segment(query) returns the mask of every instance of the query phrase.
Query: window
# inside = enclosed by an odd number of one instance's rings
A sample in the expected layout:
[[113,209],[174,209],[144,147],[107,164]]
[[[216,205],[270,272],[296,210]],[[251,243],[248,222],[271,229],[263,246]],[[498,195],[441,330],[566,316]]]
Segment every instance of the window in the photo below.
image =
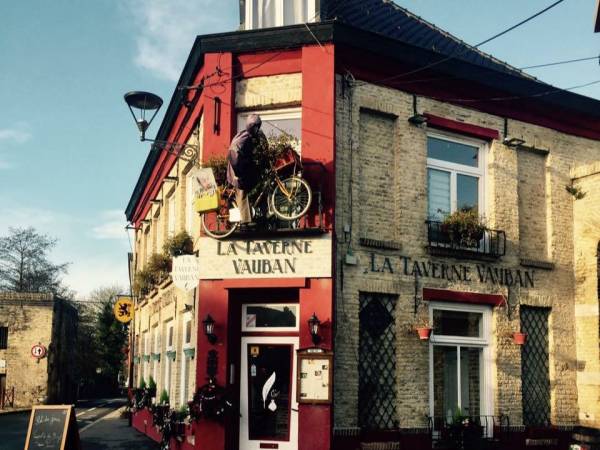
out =
[[299,328],[299,304],[247,304],[242,306],[242,331],[268,331],[272,332],[281,331],[297,331]]
[[170,238],[175,235],[176,223],[176,205],[174,192],[171,192],[167,199],[167,216],[168,214],[167,221],[168,219],[167,228],[167,237]]
[[173,351],[173,322],[172,320],[168,322],[167,321],[165,326],[167,339],[165,341],[165,351],[164,377],[163,390],[164,388],[171,399],[171,382],[172,362],[172,358],[165,353]]
[[[450,304],[430,302],[430,320],[433,324],[434,334],[430,340],[430,413],[434,419],[434,430],[438,431],[453,420],[454,416],[458,413],[465,416],[476,417],[492,414],[491,375],[491,361],[489,345],[491,308],[483,305],[470,305]],[[491,427],[484,432],[488,435],[492,432]]]
[[365,293],[360,293],[359,300],[360,307],[359,320],[359,360],[358,364],[359,384],[359,427],[373,430],[397,428],[398,424],[396,404],[396,311],[397,297],[392,295]]
[[187,316],[184,320],[184,347],[189,346],[187,347],[192,346],[192,320],[191,316]]
[[192,363],[191,356],[187,355],[185,350],[193,347],[192,338],[192,316],[190,313],[186,313],[183,317],[183,334],[181,358],[181,379],[180,400],[180,404],[185,405],[190,399],[191,391],[190,387],[191,373],[191,367]]
[[[160,354],[160,331],[157,325],[153,330],[154,337],[154,341],[153,354]],[[153,365],[152,376],[155,381],[159,380],[158,379],[159,369],[159,361],[153,358]]]
[[264,28],[297,24],[309,22],[313,22],[316,17],[316,0],[246,0],[245,13],[245,29],[251,29]]
[[484,206],[484,159],[485,155],[483,143],[439,134],[430,134],[427,139],[427,154],[428,210],[428,216],[429,220],[439,221],[449,214],[458,210],[474,210],[481,214],[485,211]]
[[149,363],[148,359],[150,354],[150,336],[149,332],[145,332],[143,336],[144,336],[144,355],[145,357],[143,365],[143,378],[146,382],[147,383],[149,379]]
[[167,350],[171,350],[173,349],[174,339],[174,327],[172,321],[167,322]]
[[8,327],[4,326],[0,328],[0,349],[7,349],[8,347]]
[[163,231],[164,233],[163,226],[164,220],[161,219],[161,211],[159,207],[156,213],[154,216],[154,220],[152,221],[153,233],[154,234],[153,238],[155,246],[154,249],[154,253],[162,253],[163,240],[164,236]]
[[[255,113],[260,115],[262,122],[261,129],[267,137],[280,135],[286,133],[296,138],[300,144],[301,138],[301,108],[287,108],[285,109],[266,111],[246,112],[238,114],[238,122],[237,127],[238,131],[245,129],[247,117],[251,114]],[[300,153],[300,148],[295,149]]]

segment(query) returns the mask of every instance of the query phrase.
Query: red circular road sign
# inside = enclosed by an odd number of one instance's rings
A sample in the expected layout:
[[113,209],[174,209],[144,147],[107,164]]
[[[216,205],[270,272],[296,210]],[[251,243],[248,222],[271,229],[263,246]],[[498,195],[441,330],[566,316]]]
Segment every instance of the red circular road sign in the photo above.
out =
[[47,352],[47,351],[46,347],[40,344],[37,344],[32,347],[31,351],[31,355],[35,358],[36,358],[40,359],[45,357]]

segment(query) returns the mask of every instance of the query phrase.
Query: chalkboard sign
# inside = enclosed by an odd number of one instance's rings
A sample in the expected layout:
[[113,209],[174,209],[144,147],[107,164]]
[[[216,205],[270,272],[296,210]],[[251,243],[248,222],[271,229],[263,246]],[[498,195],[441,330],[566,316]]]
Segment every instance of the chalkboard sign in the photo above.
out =
[[43,406],[34,406],[31,413],[25,447],[25,450],[75,450],[79,449],[79,439],[77,426],[73,407],[69,405],[45,405]]

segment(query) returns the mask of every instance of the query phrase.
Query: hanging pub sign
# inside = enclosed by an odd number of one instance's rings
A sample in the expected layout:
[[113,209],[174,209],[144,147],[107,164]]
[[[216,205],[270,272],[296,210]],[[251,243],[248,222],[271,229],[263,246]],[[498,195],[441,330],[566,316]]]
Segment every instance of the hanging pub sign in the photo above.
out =
[[332,400],[332,379],[333,355],[331,352],[317,351],[319,349],[310,349],[297,352],[297,403],[324,404],[330,404]]
[[194,196],[195,199],[194,204],[196,212],[201,213],[216,210],[218,206],[219,197],[218,192],[218,188],[212,168],[204,168],[202,169],[197,169],[193,177],[192,176]]
[[198,281],[200,278],[200,269],[198,259],[195,255],[182,255],[173,258],[171,275],[175,286],[185,291],[189,291],[192,290],[198,286]]
[[74,408],[70,405],[45,405],[41,406],[34,406],[31,412],[24,450],[80,450],[80,443],[78,427],[76,422]]
[[299,237],[281,238],[269,240],[217,240],[210,238],[200,238],[199,249],[200,271],[200,279],[299,278],[313,277],[318,278],[331,277],[331,268],[332,248],[331,235],[327,234],[322,236],[307,238]]
[[124,323],[129,323],[133,319],[134,311],[134,306],[132,298],[129,296],[118,296],[114,306],[114,313],[115,317],[119,322]]

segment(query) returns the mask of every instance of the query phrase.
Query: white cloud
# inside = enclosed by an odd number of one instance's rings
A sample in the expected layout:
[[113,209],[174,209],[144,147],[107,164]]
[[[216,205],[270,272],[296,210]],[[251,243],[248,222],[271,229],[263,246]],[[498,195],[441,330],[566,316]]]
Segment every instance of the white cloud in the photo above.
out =
[[28,128],[27,124],[23,123],[19,123],[12,127],[0,129],[0,142],[11,142],[19,144],[22,144],[30,140],[32,136]]
[[177,81],[187,57],[197,35],[218,31],[226,31],[231,27],[232,17],[228,17],[222,0],[129,0],[127,3],[129,15],[134,19],[137,50],[135,62],[138,66],[152,71],[157,77],[173,81]]
[[126,229],[125,231],[126,221],[123,212],[119,210],[109,210],[101,213],[100,223],[96,226],[92,228],[92,236],[96,239],[114,239],[123,240],[126,236]]

